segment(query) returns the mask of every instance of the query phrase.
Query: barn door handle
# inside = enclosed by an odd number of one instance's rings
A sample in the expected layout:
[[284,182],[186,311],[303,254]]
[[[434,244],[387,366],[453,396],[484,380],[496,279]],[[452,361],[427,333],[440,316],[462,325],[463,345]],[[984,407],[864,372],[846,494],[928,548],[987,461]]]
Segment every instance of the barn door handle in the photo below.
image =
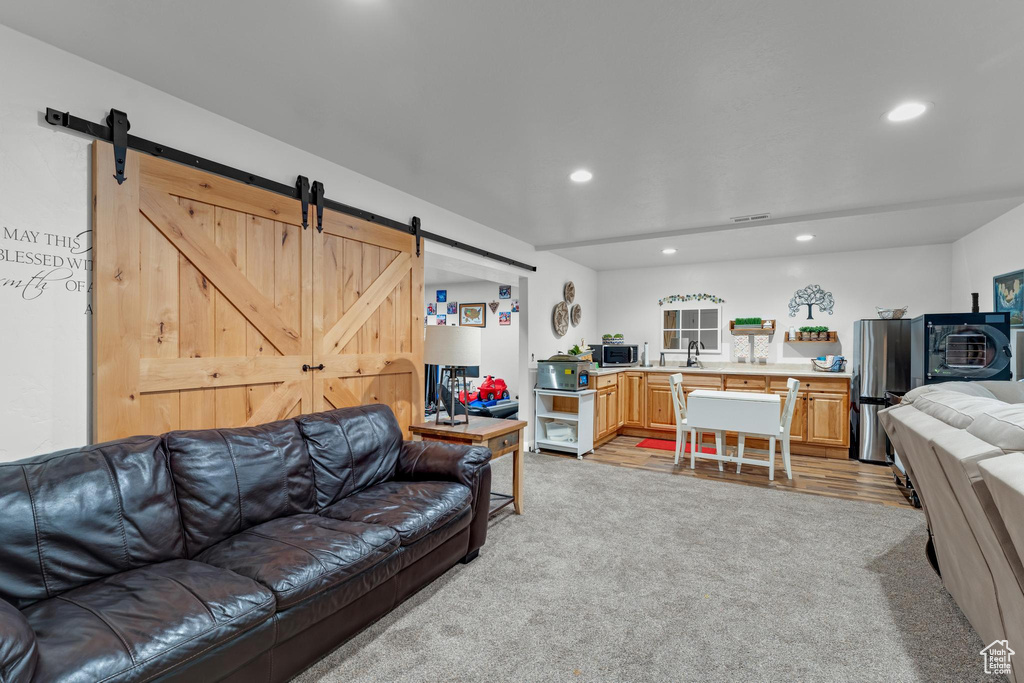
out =
[[302,226],[304,230],[308,228],[308,215],[310,200],[310,189],[309,180],[306,176],[299,175],[297,178],[297,190],[299,194],[299,198],[301,203],[302,221]]
[[316,366],[311,366],[307,364],[302,364],[302,371],[307,372],[311,370],[319,370],[321,371],[325,369],[324,363],[322,363]]
[[323,221],[324,199],[325,192],[323,183],[319,181],[314,181],[311,190],[313,204],[316,206],[316,227],[319,233],[323,233]]

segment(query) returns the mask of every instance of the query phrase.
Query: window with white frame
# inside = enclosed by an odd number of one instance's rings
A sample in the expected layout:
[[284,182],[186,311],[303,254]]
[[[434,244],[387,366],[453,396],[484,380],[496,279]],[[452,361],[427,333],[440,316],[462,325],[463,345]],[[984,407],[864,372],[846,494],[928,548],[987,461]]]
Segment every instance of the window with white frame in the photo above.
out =
[[703,343],[702,353],[721,353],[721,307],[712,305],[682,305],[662,309],[663,351],[686,351],[691,340],[695,340]]

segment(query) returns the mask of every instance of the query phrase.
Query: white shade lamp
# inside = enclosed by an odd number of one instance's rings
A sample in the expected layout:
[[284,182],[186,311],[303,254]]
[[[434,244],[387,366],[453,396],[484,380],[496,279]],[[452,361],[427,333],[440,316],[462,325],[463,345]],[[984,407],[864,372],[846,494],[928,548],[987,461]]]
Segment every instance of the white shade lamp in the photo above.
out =
[[[458,379],[461,374],[463,390],[466,390],[466,367],[479,365],[481,356],[481,334],[479,328],[456,326],[442,326],[436,325],[426,327],[424,350],[424,364],[438,365],[449,368],[448,384],[451,397],[451,413],[446,420],[440,420],[440,409],[436,413],[435,422],[452,425],[460,423],[455,414],[459,392]],[[465,422],[468,423],[468,407],[466,407]]]

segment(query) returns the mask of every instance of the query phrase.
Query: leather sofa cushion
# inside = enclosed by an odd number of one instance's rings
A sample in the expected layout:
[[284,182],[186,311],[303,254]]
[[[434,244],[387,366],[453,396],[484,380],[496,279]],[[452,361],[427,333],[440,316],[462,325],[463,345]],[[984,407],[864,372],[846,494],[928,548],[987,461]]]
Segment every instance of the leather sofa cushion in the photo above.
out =
[[196,559],[253,579],[273,591],[281,610],[345,581],[382,562],[398,549],[399,538],[395,531],[385,526],[335,520],[314,515],[303,514],[274,520],[250,528],[219,543],[200,554]]
[[185,560],[173,560],[109,577],[29,607],[23,612],[38,636],[39,656],[36,678],[43,681],[120,681],[149,680],[261,624],[276,612],[272,593],[251,579],[202,563]]
[[313,466],[318,509],[326,507],[345,497],[393,477],[403,439],[402,432],[390,408],[383,405],[370,405],[299,416],[296,420],[306,442]]
[[912,405],[920,397],[936,392],[953,392],[971,396],[987,398],[997,398],[986,386],[985,382],[945,382],[941,383],[924,385],[915,388],[906,393],[901,400],[900,405]]
[[995,398],[965,394],[958,391],[934,391],[917,397],[913,404],[916,409],[957,429],[966,429],[979,414],[995,409],[1005,404]]
[[294,420],[286,420],[254,427],[172,432],[164,436],[180,507],[188,557],[194,557],[207,548],[247,528],[279,517],[314,512],[314,491],[309,456]]
[[977,416],[971,425],[966,428],[968,432],[978,438],[1006,452],[1015,452],[1024,451],[1024,404],[1004,404]]
[[31,626],[20,612],[7,602],[0,600],[0,681],[7,683],[28,683],[33,678],[38,658],[37,641]]
[[1024,403],[1024,381],[982,381],[975,384],[991,393],[997,399],[1006,403],[1017,404]]
[[348,520],[382,525],[393,528],[399,534],[403,547],[414,543],[429,533],[441,527],[461,513],[469,509],[471,497],[468,487],[453,482],[420,481],[414,482],[388,481],[377,485],[352,495],[321,511],[322,516],[340,520]]
[[182,533],[165,452],[159,437],[141,436],[0,464],[0,597],[19,608],[111,575],[139,567],[185,556]]
[[[1002,521],[1010,542],[1004,546],[1008,561],[1017,568],[1024,568],[1024,525],[1020,524],[1024,517],[1024,453],[1010,453],[999,457],[991,458],[979,463],[979,469],[991,497],[994,512]],[[1020,584],[1024,589],[1024,574],[1018,574]]]

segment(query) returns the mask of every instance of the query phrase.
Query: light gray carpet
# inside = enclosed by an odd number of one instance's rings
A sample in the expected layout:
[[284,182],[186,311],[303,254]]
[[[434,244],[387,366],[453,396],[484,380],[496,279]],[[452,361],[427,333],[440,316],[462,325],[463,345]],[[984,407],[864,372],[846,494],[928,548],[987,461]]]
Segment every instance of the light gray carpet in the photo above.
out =
[[[303,674],[299,681],[694,681],[698,680],[933,681],[983,680],[981,643],[923,556],[925,525],[921,511],[682,477],[527,453],[525,516],[501,516],[493,524],[478,560],[458,566]],[[509,489],[511,458],[495,461],[495,490]]]

